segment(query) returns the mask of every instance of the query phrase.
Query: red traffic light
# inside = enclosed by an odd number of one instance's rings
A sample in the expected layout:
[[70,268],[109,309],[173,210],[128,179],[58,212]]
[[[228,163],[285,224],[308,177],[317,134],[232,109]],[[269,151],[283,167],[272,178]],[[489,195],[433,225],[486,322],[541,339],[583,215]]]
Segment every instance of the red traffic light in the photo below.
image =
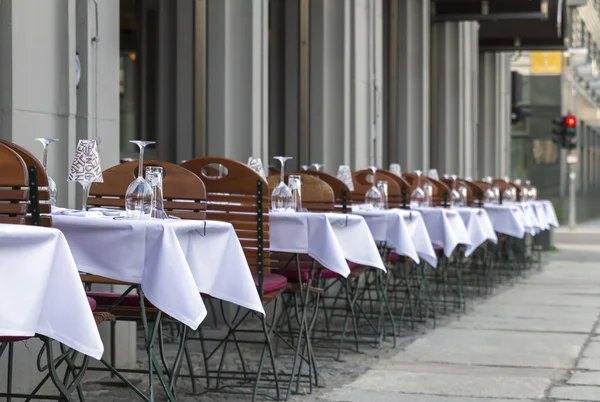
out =
[[565,123],[567,127],[572,128],[573,128],[576,126],[577,122],[576,118],[573,116],[567,116],[565,119]]

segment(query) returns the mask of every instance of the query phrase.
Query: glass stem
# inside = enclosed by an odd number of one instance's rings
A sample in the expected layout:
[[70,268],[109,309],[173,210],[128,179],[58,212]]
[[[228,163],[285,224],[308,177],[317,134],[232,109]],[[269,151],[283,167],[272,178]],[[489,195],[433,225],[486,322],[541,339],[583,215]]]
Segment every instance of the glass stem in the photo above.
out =
[[139,164],[138,177],[144,178],[143,170],[144,154],[144,146],[140,146]]
[[47,161],[48,145],[44,145],[43,160],[43,166],[44,170],[47,170]]
[[281,161],[281,175],[280,179],[282,183],[285,183],[284,176],[285,178],[285,162],[283,161]]
[[89,195],[91,184],[91,182],[81,182],[83,189],[82,211],[87,211],[87,206]]

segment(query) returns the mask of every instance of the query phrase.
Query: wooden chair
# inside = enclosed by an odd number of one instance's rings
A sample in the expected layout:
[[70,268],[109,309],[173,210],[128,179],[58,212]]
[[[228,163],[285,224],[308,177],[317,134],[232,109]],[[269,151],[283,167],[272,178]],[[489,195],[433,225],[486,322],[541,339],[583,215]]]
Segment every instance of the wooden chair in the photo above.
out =
[[[297,175],[302,177],[302,188],[301,192],[302,202],[302,207],[311,212],[332,212],[334,209],[334,196],[333,189],[324,181],[311,175],[302,173],[287,173],[285,176],[286,183],[290,175]],[[269,186],[269,193],[270,195],[280,181],[280,175],[272,175],[267,178]]]
[[[71,360],[60,359],[58,365],[68,361],[67,375],[63,379],[58,374],[55,367],[57,363],[52,354],[52,340],[45,336],[37,335],[29,337],[9,337],[0,336],[0,357],[8,347],[8,382],[5,392],[0,393],[0,397],[9,399],[16,398],[49,399],[36,396],[38,389],[51,378],[59,392],[61,397],[71,400],[76,392],[82,399],[82,390],[80,386],[90,359],[86,355],[77,374],[73,370],[73,364]],[[52,223],[51,217],[47,216],[41,217],[40,193],[38,189],[39,179],[47,186],[47,177],[40,163],[27,151],[13,144],[0,141],[0,224],[29,224],[39,226],[50,227]],[[40,354],[45,350],[49,369],[49,373],[32,393],[28,395],[14,393],[12,389],[12,379],[14,344],[21,341],[25,341],[38,336],[43,344]],[[97,324],[112,319],[111,315],[93,311],[94,317]],[[95,300],[88,298],[91,310],[95,310]],[[49,212],[49,205],[43,205],[43,210]],[[69,375],[73,375],[72,383],[68,384]],[[45,190],[45,199],[48,194]],[[17,267],[5,267],[13,269]]]
[[[232,224],[239,239],[251,271],[254,277],[258,292],[264,303],[274,302],[273,321],[276,316],[278,300],[283,292],[288,289],[288,281],[284,276],[272,273],[269,252],[269,218],[268,214],[270,195],[267,181],[245,164],[224,157],[202,157],[184,162],[181,166],[196,174],[204,181],[207,192],[207,219],[228,222]],[[264,366],[262,363],[268,350],[272,366],[275,382],[275,388],[279,399],[279,379],[272,346],[271,335],[274,325],[266,325],[266,316],[254,315],[262,321],[262,331],[243,330],[239,332],[257,332],[264,337],[262,341],[263,348],[260,362],[253,383],[253,398],[257,394],[261,380]],[[215,350],[205,355],[206,376],[221,376],[221,364],[217,372],[210,370],[207,361],[218,349],[228,342],[235,342],[243,362],[239,343],[245,343],[238,335],[239,324],[253,316],[248,313],[238,315],[236,321],[228,323],[230,329],[225,339],[211,339],[204,337],[200,331],[201,341],[214,341],[219,342]],[[250,372],[229,372],[230,377],[239,377],[247,382]],[[218,176],[214,174],[215,170],[219,172]],[[257,340],[250,342],[256,344]]]
[[[450,200],[450,188],[445,184],[439,181],[422,175],[420,179],[422,188],[426,183],[430,184],[433,188],[432,195],[432,206],[443,206],[445,199],[449,204]],[[402,176],[411,186],[411,193],[417,187],[418,181],[418,176],[414,173],[403,173]]]
[[[184,219],[201,220],[206,219],[206,191],[203,181],[195,174],[186,169],[174,164],[163,161],[150,160],[144,162],[144,169],[149,166],[159,166],[163,168],[163,188],[164,208],[167,214]],[[120,164],[108,169],[103,172],[103,183],[93,183],[90,190],[90,196],[88,200],[88,207],[101,207],[125,210],[125,196],[128,186],[138,176],[139,162],[128,162]]]
[[[51,211],[51,207],[47,202],[50,197],[47,189],[48,183],[48,179],[45,171],[40,161],[30,152],[16,144],[4,140],[0,140],[0,147],[8,148],[20,157],[26,168],[28,185],[13,188],[11,203],[13,209],[24,209],[26,214],[31,214],[31,217],[26,218],[26,223],[38,226],[51,226],[51,218],[42,214],[49,214]],[[0,172],[4,172],[4,168],[0,165]],[[8,219],[3,223],[9,223]]]
[[[457,179],[457,184],[456,182],[457,189],[464,185],[467,189],[467,205],[479,205],[479,203],[483,198],[483,192],[479,186],[472,182],[461,179]],[[452,189],[454,184],[452,179],[444,179],[446,178],[440,180],[449,188]]]
[[520,191],[521,187],[513,182],[512,181],[508,181],[508,183],[506,180],[499,178],[495,178],[497,179],[493,179],[493,184],[498,186],[500,189],[501,198],[502,200],[503,196],[504,193],[507,188],[514,188],[517,195],[517,201],[521,200],[520,199]]
[[[401,176],[395,174],[387,170],[381,169],[377,169],[377,180],[388,180],[388,186],[391,181],[395,182],[400,188],[400,196],[394,195],[388,195],[388,203],[390,208],[399,208],[408,209],[410,206],[410,201],[411,191],[410,184]],[[389,193],[389,187],[388,190]]]
[[346,213],[352,198],[352,192],[345,183],[336,177],[327,173],[319,171],[308,170],[299,172],[298,173],[316,177],[328,184],[333,191],[334,197],[334,211],[339,212]]
[[[376,180],[388,180],[388,208],[404,208],[409,202],[407,197],[405,203],[403,200],[403,195],[401,183],[392,173],[377,170],[376,175]],[[373,174],[370,169],[360,170],[361,171],[352,172],[354,191],[352,194],[352,203],[362,204],[364,203],[366,194],[372,186]]]

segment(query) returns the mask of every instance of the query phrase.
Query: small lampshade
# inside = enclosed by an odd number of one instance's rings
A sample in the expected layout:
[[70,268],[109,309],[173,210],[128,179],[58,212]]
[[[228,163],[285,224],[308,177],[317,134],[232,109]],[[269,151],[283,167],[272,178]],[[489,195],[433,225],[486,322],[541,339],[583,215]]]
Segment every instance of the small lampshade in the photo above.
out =
[[347,165],[343,165],[339,166],[338,171],[337,178],[341,180],[350,190],[350,191],[354,191],[354,189],[351,170],[349,166]]
[[250,157],[248,161],[247,165],[259,174],[261,177],[266,178],[266,176],[263,164],[261,158],[255,157]]
[[401,174],[401,165],[397,163],[392,163],[391,165],[390,163],[389,171],[392,173],[400,176]]
[[437,169],[430,169],[428,173],[428,177],[435,180],[439,180],[439,175]]
[[103,179],[98,150],[96,140],[79,140],[75,156],[70,168],[70,171],[67,180],[77,182],[90,182],[88,183],[98,182],[102,183]]

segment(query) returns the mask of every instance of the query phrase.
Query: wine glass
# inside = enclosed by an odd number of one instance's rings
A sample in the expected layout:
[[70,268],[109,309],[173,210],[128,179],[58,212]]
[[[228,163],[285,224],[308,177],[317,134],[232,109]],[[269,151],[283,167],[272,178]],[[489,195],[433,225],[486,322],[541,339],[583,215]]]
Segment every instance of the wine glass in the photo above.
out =
[[309,166],[307,165],[301,165],[301,171],[307,171],[309,170]]
[[[47,176],[48,181],[49,203],[52,206],[56,206],[57,196],[57,188],[55,183],[53,179],[48,175]],[[41,142],[44,148],[43,155],[43,167],[47,174],[47,160],[48,147],[51,143],[59,141],[58,139],[46,138],[36,138],[35,140]]]
[[280,162],[281,166],[280,177],[280,182],[273,191],[271,197],[271,210],[274,212],[283,212],[288,211],[293,209],[293,195],[291,189],[286,185],[285,180],[285,162],[293,157],[278,156],[273,158],[276,159]]
[[324,166],[324,164],[314,163],[311,164],[311,165],[314,169],[314,170],[318,172],[321,171],[321,170]]
[[377,188],[376,173],[376,167],[372,166],[368,168],[373,172],[371,183],[372,183],[371,188],[366,192],[365,197],[365,205],[367,209],[382,209],[383,205],[383,197],[381,191]]
[[138,177],[129,185],[125,197],[125,207],[128,218],[142,219],[150,217],[152,206],[153,193],[151,185],[145,180],[143,172],[144,150],[147,145],[155,144],[155,141],[129,141],[139,146],[140,152],[139,159]]
[[456,207],[462,206],[461,205],[461,197],[460,193],[457,188],[457,175],[453,174],[452,176],[451,174],[452,182],[452,189],[450,193],[450,200],[451,206]]
[[426,194],[424,190],[421,186],[421,179],[422,171],[418,170],[415,170],[415,174],[417,175],[417,186],[411,194],[411,208],[417,208],[422,207],[426,200]]

